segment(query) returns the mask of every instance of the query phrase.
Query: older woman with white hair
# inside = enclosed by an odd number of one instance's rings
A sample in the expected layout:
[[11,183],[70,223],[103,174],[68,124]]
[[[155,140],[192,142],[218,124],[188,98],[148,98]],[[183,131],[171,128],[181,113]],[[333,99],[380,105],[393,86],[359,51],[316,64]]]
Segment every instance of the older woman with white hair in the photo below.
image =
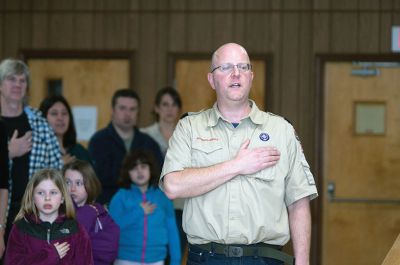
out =
[[[4,222],[4,220],[0,220],[0,229],[6,228],[6,238],[13,221],[20,207],[20,203],[29,179],[38,170],[44,168],[53,168],[60,169],[62,166],[61,154],[57,139],[53,131],[49,126],[45,118],[43,118],[39,111],[25,104],[25,98],[30,81],[30,73],[28,67],[23,61],[12,59],[5,59],[0,64],[0,100],[1,118],[5,122],[8,139],[8,146],[10,167],[9,178],[9,199],[10,203],[7,221],[7,226]],[[0,205],[0,213],[6,211],[7,203]]]

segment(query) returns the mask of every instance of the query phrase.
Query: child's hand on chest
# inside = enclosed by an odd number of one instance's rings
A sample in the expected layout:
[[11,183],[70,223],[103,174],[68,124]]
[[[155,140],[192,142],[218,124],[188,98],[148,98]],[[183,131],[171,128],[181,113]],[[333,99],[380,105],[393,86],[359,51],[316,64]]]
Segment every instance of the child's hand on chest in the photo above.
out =
[[152,203],[148,201],[144,202],[141,202],[140,205],[144,211],[145,214],[148,215],[154,212],[154,211],[157,206],[157,205]]

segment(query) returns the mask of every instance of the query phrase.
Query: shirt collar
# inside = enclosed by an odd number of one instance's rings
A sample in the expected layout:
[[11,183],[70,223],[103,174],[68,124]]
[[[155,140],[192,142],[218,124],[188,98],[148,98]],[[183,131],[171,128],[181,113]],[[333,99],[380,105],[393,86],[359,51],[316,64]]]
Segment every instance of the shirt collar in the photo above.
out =
[[[250,111],[249,115],[242,119],[243,120],[249,117],[251,121],[255,124],[262,124],[263,122],[262,112],[259,109],[254,101],[249,99],[249,103],[251,107],[251,111]],[[208,124],[209,127],[213,127],[217,125],[219,119],[225,120],[221,113],[220,112],[217,105],[217,102],[215,102],[209,117]]]

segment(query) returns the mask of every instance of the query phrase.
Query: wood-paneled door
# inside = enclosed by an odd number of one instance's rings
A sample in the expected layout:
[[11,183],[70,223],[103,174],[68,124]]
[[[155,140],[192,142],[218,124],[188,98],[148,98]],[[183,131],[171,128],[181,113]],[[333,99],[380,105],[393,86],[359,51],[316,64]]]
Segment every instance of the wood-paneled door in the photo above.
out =
[[[31,72],[32,82],[28,92],[29,98],[29,104],[34,107],[38,108],[42,100],[48,95],[49,85],[48,80],[60,80],[62,86],[61,93],[67,100],[73,109],[74,106],[87,106],[96,107],[97,111],[97,129],[105,127],[109,122],[111,118],[111,99],[115,90],[122,88],[128,88],[130,83],[130,61],[126,59],[86,59],[77,58],[71,59],[32,58],[27,61]],[[87,142],[81,141],[86,146]]]
[[400,231],[400,69],[400,65],[380,63],[375,66],[366,67],[350,62],[326,62],[324,68],[323,104],[322,183],[323,192],[322,205],[322,265],[372,265],[381,264]]

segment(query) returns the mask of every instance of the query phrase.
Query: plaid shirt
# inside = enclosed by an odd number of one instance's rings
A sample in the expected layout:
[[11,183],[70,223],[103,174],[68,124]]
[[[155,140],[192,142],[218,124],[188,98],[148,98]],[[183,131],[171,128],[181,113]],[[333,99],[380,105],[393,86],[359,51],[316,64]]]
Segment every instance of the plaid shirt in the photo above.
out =
[[[49,168],[62,169],[63,163],[60,147],[54,132],[47,122],[45,118],[43,118],[40,111],[27,106],[23,108],[27,116],[32,132],[32,147],[29,158],[29,180],[38,169]],[[8,180],[9,184],[8,203],[6,216],[8,216],[10,208],[12,196],[13,186],[11,173],[12,163],[12,158],[9,161],[9,176]]]
[[47,122],[45,118],[44,119],[39,111],[34,109],[28,106],[23,109],[27,115],[29,123],[32,129],[32,144],[33,142],[31,153],[29,159],[29,179],[37,170],[45,168],[50,168],[61,169],[63,165],[61,153],[58,141],[53,131]]
[[[29,158],[29,180],[35,172],[40,169],[46,168],[50,168],[61,169],[63,165],[61,153],[58,141],[53,131],[47,122],[45,118],[42,117],[41,112],[28,106],[25,106],[24,111],[28,117],[28,121],[32,130],[32,147],[31,152]],[[12,179],[11,174],[12,160],[10,160],[9,193],[9,202],[10,202],[12,190]]]

